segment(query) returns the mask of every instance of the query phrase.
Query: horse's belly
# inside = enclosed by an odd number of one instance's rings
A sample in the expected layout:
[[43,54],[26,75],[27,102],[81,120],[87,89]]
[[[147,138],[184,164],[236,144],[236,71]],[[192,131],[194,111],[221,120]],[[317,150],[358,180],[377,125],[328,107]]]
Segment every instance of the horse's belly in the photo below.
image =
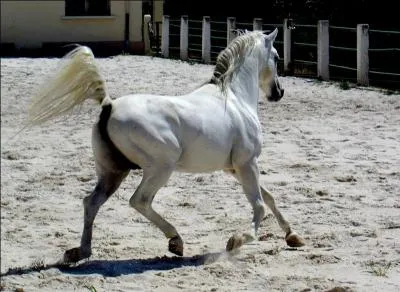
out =
[[208,172],[230,168],[232,167],[231,163],[230,154],[230,150],[223,147],[218,147],[211,149],[210,148],[198,145],[192,145],[189,149],[185,149],[182,154],[177,164],[177,171],[194,172]]

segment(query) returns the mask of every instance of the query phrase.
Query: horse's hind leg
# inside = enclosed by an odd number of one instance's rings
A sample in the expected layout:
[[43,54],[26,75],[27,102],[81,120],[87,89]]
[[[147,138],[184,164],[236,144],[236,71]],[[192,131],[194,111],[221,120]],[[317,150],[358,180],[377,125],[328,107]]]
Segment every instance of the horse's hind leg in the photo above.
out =
[[263,198],[264,201],[268,207],[269,207],[276,218],[278,222],[278,223],[284,232],[285,232],[286,236],[285,238],[288,245],[292,247],[299,247],[305,245],[305,243],[304,239],[299,236],[294,232],[291,229],[289,224],[285,219],[279,210],[276,206],[275,201],[271,193],[261,186],[261,191]]
[[180,256],[183,256],[183,242],[175,227],[167,221],[152,208],[152,202],[156,193],[168,180],[172,172],[173,168],[165,165],[161,167],[154,167],[144,170],[142,181],[131,198],[130,199],[130,205],[154,224],[162,231],[169,240],[169,251]]
[[66,251],[64,255],[64,262],[76,262],[91,256],[91,247],[93,223],[96,215],[100,208],[115,191],[116,191],[123,180],[129,172],[127,171],[114,171],[112,172],[104,173],[100,175],[96,186],[90,195],[83,199],[84,209],[84,225],[80,247],[74,248]]

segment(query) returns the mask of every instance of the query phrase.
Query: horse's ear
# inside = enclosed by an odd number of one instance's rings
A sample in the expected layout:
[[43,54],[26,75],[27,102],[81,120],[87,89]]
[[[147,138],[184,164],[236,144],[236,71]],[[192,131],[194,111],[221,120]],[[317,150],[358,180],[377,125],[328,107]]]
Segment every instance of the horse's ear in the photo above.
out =
[[274,42],[276,37],[278,33],[278,29],[276,27],[275,30],[266,36],[266,37],[270,42]]

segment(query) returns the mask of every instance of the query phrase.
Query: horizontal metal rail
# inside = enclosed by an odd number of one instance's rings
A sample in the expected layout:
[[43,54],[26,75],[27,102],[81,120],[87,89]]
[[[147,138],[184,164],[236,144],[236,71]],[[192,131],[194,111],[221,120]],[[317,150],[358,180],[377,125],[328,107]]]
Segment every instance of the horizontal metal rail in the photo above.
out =
[[317,44],[304,43],[298,42],[294,42],[294,45],[305,46],[317,47]]
[[297,59],[292,60],[296,63],[296,62],[298,63],[309,64],[316,65],[317,63],[316,61],[312,61]]
[[245,26],[253,26],[253,23],[236,22],[237,27],[238,25]]
[[384,72],[369,70],[369,73],[382,75],[393,76],[400,76],[400,74],[398,73]]
[[342,47],[338,46],[329,46],[330,49],[344,50],[351,51],[357,51],[357,49],[355,48]]
[[201,44],[197,44],[193,43],[194,44],[190,44],[189,49],[191,47],[202,48],[202,45]]
[[221,21],[210,21],[211,24],[222,24],[226,25],[227,24],[226,20],[225,22]]
[[212,47],[223,50],[224,48],[225,50],[226,46],[212,46]]
[[204,21],[200,20],[193,20],[189,19],[188,22],[191,23],[201,23]]
[[190,51],[201,52],[203,51],[201,49],[191,48],[189,46],[188,50]]
[[301,24],[297,24],[295,22],[293,26],[295,27],[306,28],[317,28],[317,25],[313,25]]
[[189,37],[200,38],[202,38],[202,35],[188,34]]
[[267,26],[279,27],[283,27],[283,24],[262,24],[262,27]]
[[369,51],[374,52],[379,52],[394,51],[400,51],[400,48],[372,48],[368,49]]
[[225,33],[226,33],[226,30],[220,30],[214,29],[210,29],[211,32]]
[[355,68],[350,67],[346,66],[331,64],[328,65],[331,67],[336,68],[349,70],[353,71],[357,71],[357,69]]
[[187,59],[189,60],[187,61],[195,63],[200,62],[203,60],[200,58],[194,58],[192,57]]
[[388,34],[400,34],[400,31],[396,31],[380,30],[376,30],[370,29],[369,32],[385,33]]
[[224,37],[220,37],[212,36],[211,39],[221,40],[225,40],[228,38]]
[[329,28],[331,29],[335,29],[344,30],[356,32],[357,29],[355,28],[346,27],[336,26],[331,26],[330,24]]
[[202,28],[200,27],[189,27],[189,30],[202,31]]

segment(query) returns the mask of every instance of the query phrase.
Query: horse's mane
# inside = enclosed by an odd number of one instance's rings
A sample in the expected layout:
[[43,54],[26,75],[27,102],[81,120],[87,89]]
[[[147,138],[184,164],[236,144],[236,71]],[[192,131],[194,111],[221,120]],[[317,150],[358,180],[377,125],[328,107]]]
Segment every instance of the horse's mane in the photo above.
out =
[[237,31],[237,37],[231,41],[231,43],[222,51],[218,55],[213,75],[209,83],[215,84],[220,87],[222,92],[226,93],[227,85],[232,79],[239,66],[241,65],[247,53],[251,52],[254,48],[258,41],[263,35],[263,31]]

